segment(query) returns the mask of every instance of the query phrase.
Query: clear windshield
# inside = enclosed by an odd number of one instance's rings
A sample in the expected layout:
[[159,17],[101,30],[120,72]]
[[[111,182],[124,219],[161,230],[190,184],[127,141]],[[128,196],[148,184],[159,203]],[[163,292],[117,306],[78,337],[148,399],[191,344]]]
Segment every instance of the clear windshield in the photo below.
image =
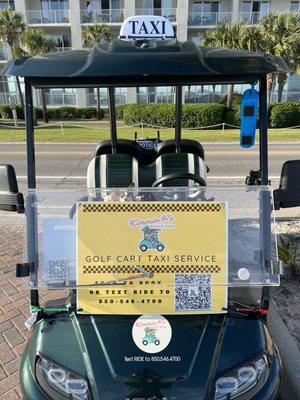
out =
[[[201,288],[202,293],[218,291],[219,311],[227,302],[227,287],[243,288],[279,285],[276,241],[271,190],[267,187],[210,187],[166,188],[143,189],[51,190],[31,190],[27,199],[28,245],[29,252],[36,255],[35,269],[31,273],[31,287],[55,289],[78,288],[78,292],[85,293],[102,294],[102,298],[116,293],[112,288],[119,290],[119,301],[126,297],[125,288],[130,288],[147,294],[151,287],[161,291],[162,296],[173,291],[180,310],[181,296],[197,297]],[[32,235],[34,224],[37,228],[38,235]],[[215,306],[210,303],[210,310]],[[188,307],[185,301],[183,307]]]

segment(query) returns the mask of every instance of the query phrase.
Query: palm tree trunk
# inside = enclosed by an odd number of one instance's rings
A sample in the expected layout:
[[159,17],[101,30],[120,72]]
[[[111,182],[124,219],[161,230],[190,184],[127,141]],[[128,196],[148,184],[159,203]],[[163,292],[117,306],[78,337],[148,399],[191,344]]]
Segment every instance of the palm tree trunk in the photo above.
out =
[[20,100],[21,105],[23,108],[24,110],[24,101],[22,92],[20,83],[19,78],[17,75],[16,78],[17,88]]
[[280,102],[282,101],[282,97],[283,91],[287,78],[287,74],[285,73],[279,73],[278,76],[278,96],[277,101]]
[[40,89],[41,98],[41,102],[43,117],[43,121],[46,123],[50,122],[49,121],[47,110],[46,102],[45,98],[45,94],[44,89]]
[[268,104],[270,103],[271,99],[272,90],[274,81],[274,77],[273,74],[267,74],[267,96]]
[[100,120],[101,118],[100,111],[101,113],[100,108],[100,90],[98,86],[96,89],[96,101],[97,105],[96,103],[97,107],[97,119]]
[[234,85],[233,84],[229,84],[227,90],[227,108],[232,108],[233,98]]

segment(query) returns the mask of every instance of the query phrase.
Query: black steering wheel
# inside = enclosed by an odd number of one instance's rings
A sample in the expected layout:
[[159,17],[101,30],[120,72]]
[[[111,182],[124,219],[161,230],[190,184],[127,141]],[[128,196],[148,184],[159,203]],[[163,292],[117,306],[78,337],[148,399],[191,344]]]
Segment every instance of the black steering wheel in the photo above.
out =
[[154,181],[154,182],[151,187],[158,187],[159,185],[168,181],[180,179],[189,180],[191,180],[197,183],[201,186],[206,186],[206,184],[205,180],[201,177],[194,174],[188,173],[172,173],[161,177]]

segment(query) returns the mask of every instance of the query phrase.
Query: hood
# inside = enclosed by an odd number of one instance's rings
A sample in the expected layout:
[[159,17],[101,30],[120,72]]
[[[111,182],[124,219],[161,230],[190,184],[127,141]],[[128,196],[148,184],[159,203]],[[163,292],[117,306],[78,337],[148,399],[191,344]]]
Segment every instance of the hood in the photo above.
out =
[[[31,359],[34,359],[37,351],[63,366],[88,377],[92,392],[93,400],[149,400],[188,400],[213,399],[215,377],[220,375],[264,350],[266,341],[264,324],[257,320],[248,320],[244,317],[231,318],[225,315],[213,315],[165,316],[171,327],[172,333],[168,346],[159,352],[149,353],[141,350],[133,340],[132,330],[138,316],[90,316],[72,314],[43,320],[34,332],[35,340],[31,341]],[[157,337],[162,337],[158,330]]]

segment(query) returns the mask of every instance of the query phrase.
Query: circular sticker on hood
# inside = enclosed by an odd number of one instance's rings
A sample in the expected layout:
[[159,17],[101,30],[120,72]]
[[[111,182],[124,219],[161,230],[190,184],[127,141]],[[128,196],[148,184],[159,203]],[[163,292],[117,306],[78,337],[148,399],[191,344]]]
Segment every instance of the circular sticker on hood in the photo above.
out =
[[166,348],[170,342],[172,335],[172,329],[170,324],[167,319],[162,316],[158,315],[143,315],[135,321],[132,330],[132,336],[135,343],[138,348],[143,351],[147,353],[156,353],[160,352]]

